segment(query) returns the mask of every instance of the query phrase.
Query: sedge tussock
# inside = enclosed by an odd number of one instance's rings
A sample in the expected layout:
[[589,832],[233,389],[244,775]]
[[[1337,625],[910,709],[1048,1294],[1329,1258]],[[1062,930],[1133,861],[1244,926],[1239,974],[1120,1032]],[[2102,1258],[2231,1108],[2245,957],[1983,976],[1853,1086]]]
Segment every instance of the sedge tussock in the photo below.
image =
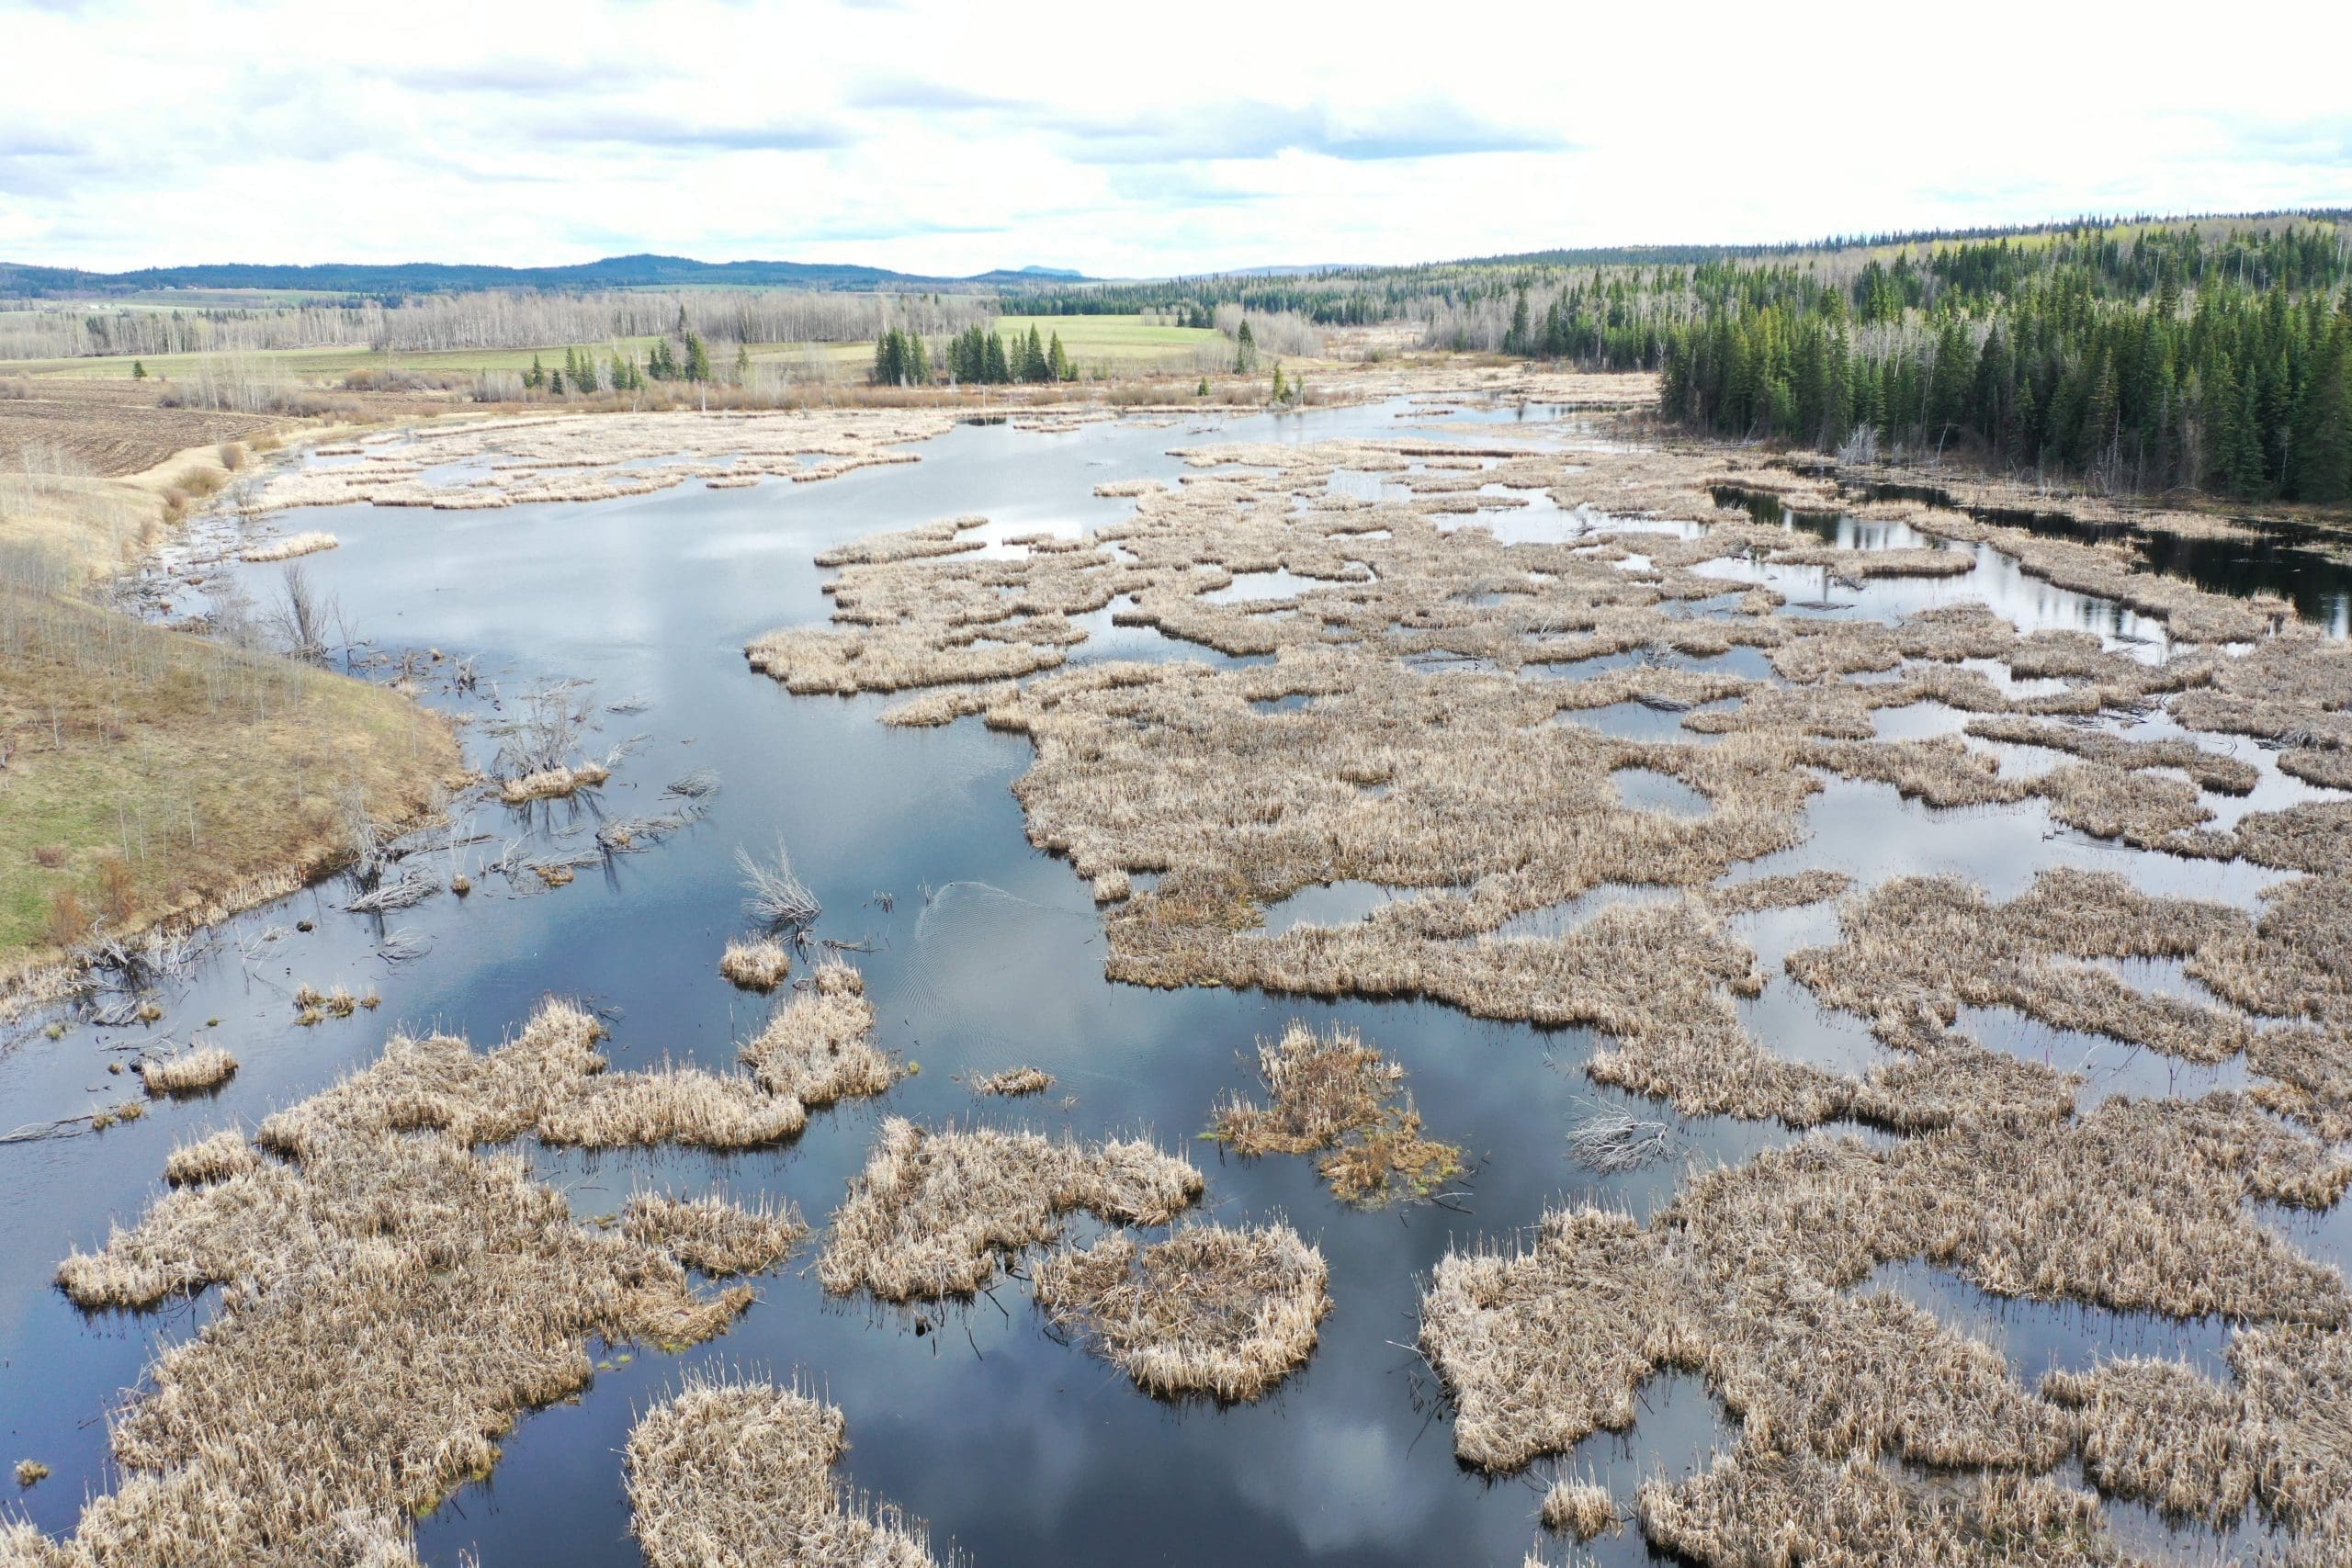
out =
[[1540,1517],[1545,1529],[1587,1541],[1620,1528],[1621,1520],[1613,1499],[1606,1488],[1594,1483],[1571,1481],[1564,1478],[1555,1483],[1546,1492],[1540,1506]]
[[1031,1134],[973,1128],[928,1131],[895,1116],[885,1121],[865,1165],[832,1217],[831,1236],[816,1268],[822,1285],[835,1295],[865,1290],[882,1301],[898,1303],[975,1295],[992,1280],[1006,1258],[1058,1236],[1065,1214],[1082,1209],[1111,1224],[1155,1225],[1169,1224],[1201,1194],[1204,1180],[1194,1168],[1139,1140],[1088,1145]]
[[1057,1081],[1053,1076],[1036,1067],[1024,1066],[1006,1069],[972,1079],[969,1086],[973,1093],[989,1096],[1018,1097],[1046,1092],[1054,1088]]
[[678,1393],[659,1402],[633,1426],[624,1452],[633,1528],[650,1568],[932,1568],[935,1562],[920,1525],[911,1525],[888,1503],[868,1506],[837,1485],[830,1471],[848,1449],[844,1416],[838,1408],[801,1393],[762,1382],[732,1382],[690,1373]]
[[774,990],[790,972],[790,951],[783,942],[772,937],[729,940],[718,965],[722,976],[739,987],[761,991]]
[[1323,1154],[1317,1168],[1340,1198],[1368,1205],[1403,1195],[1429,1195],[1463,1168],[1459,1148],[1420,1136],[1420,1118],[1403,1091],[1404,1068],[1343,1029],[1323,1033],[1295,1021],[1277,1041],[1260,1043],[1257,1066],[1267,1106],[1234,1095],[1216,1109],[1210,1131],[1247,1157],[1276,1154]]
[[1177,1227],[1166,1239],[1144,1247],[1120,1232],[1088,1248],[1055,1250],[1038,1260],[1033,1270],[1033,1292],[1057,1327],[1080,1337],[1100,1355],[1157,1397],[1204,1395],[1226,1404],[1259,1399],[1313,1354],[1320,1319],[1329,1312],[1328,1268],[1319,1251],[1282,1224],[1243,1228],[1192,1224]]
[[228,1051],[218,1047],[198,1047],[170,1056],[141,1061],[137,1067],[144,1087],[151,1095],[186,1095],[204,1092],[223,1084],[237,1070],[238,1063]]

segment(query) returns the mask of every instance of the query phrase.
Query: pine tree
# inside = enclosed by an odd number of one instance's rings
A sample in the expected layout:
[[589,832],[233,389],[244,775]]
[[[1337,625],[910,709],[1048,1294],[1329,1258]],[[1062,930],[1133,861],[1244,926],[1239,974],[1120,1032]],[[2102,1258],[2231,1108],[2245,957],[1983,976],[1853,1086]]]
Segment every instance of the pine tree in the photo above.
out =
[[2290,445],[2290,489],[2295,500],[2320,504],[2340,504],[2352,501],[2352,295],[2348,295],[2315,355],[2308,375]]
[[131,370],[131,378],[135,380],[142,380],[148,378],[148,374],[142,361],[135,359]]
[[1286,390],[1284,378],[1280,361],[1275,361],[1272,372],[1272,400],[1278,403],[1286,400]]
[[686,356],[684,370],[685,379],[691,383],[704,383],[712,379],[711,366],[706,345],[698,335],[689,333],[685,334]]
[[1246,374],[1254,368],[1256,355],[1255,338],[1250,323],[1246,318],[1239,324],[1236,336],[1237,347],[1236,372]]
[[1005,344],[1001,334],[993,333],[986,335],[984,347],[985,360],[981,379],[991,384],[1003,384],[1012,381],[1012,377]]
[[734,366],[734,380],[740,386],[748,382],[751,367],[751,359],[747,344],[739,344],[739,348]]
[[1047,348],[1048,364],[1051,378],[1057,383],[1074,380],[1074,369],[1069,358],[1057,331],[1052,335]]
[[528,389],[540,389],[547,385],[547,373],[542,366],[540,356],[535,353],[530,368],[523,378],[523,385]]

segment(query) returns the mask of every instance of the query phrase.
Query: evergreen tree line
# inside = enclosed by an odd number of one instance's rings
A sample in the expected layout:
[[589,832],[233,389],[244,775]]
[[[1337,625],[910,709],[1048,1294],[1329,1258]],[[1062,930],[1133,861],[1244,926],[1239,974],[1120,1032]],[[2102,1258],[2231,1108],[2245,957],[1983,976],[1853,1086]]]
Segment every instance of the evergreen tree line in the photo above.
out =
[[[558,395],[599,391],[633,392],[644,389],[649,381],[707,383],[716,379],[707,345],[697,333],[685,333],[682,346],[673,346],[667,337],[656,340],[641,367],[632,354],[615,352],[600,364],[594,350],[566,347],[561,367],[547,366],[537,353],[521,380],[525,389]],[[748,363],[748,355],[739,350],[738,377]]]
[[1730,299],[1669,332],[1665,338],[1663,402],[1667,413],[1702,430],[1740,436],[1775,435],[1836,450],[1856,436],[1928,449],[1973,446],[2008,467],[2069,470],[2143,491],[2185,486],[2238,497],[2338,503],[2352,500],[2352,290],[2243,286],[2212,274],[2188,304],[2177,271],[2157,270],[2152,297],[2133,300],[2102,294],[2090,268],[2070,267],[1994,301],[1951,290],[1928,311],[1889,303],[1908,283],[1866,268],[1847,292],[1823,288],[1799,301]]
[[[943,363],[949,378],[961,384],[1049,383],[1075,380],[1077,372],[1057,333],[1045,336],[1033,322],[1026,334],[1015,333],[1010,344],[1002,334],[976,324],[950,338]],[[874,382],[888,385],[915,385],[931,379],[933,365],[919,334],[892,329],[877,344]]]

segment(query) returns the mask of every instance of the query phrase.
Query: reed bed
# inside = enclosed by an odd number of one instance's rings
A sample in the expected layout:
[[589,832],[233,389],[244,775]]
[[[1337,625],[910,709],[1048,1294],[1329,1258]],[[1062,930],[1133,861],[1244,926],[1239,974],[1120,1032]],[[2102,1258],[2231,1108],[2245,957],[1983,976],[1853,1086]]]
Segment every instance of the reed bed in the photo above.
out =
[[[2130,722],[2162,706],[2185,731],[2255,737],[2322,781],[2352,751],[2352,649],[2294,626],[2283,603],[2233,598],[2137,570],[2137,558],[1905,502],[1848,503],[1828,481],[1716,448],[1561,455],[1404,440],[1189,448],[1182,484],[1130,486],[1132,516],[1008,559],[964,549],[965,520],[841,553],[831,625],[771,633],[749,657],[795,691],[912,693],[887,721],[935,726],[969,716],[1033,742],[1036,763],[1015,785],[1032,837],[1098,891],[1114,980],[1442,1001],[1478,1016],[1598,1030],[1590,1077],[1693,1114],[1868,1123],[1898,1135],[1882,1147],[1821,1137],[1691,1179],[1650,1225],[1586,1210],[1556,1213],[1521,1247],[1446,1258],[1425,1298],[1422,1345],[1455,1398],[1457,1453],[1504,1469],[1631,1421],[1640,1382],[1661,1367],[1701,1373],[1742,1419],[1742,1445],[1702,1478],[1645,1487],[1637,1516],[1653,1543],[1707,1561],[2117,1562],[2096,1502],[2045,1477],[2083,1443],[2084,1409],[2018,1383],[1997,1352],[1863,1281],[1880,1265],[1923,1258],[2002,1295],[2239,1321],[2281,1371],[2272,1411],[2325,1409],[2345,1281],[2248,1214],[2251,1201],[2333,1205],[2352,1167],[2324,1142],[2352,1137],[2352,805],[2314,800],[2216,826],[2203,793],[2249,794],[2264,772],[2191,734],[2138,739]],[[1955,877],[1908,877],[1859,890],[1832,872],[1746,878],[1743,867],[1803,841],[1822,774],[1882,783],[1939,809],[2041,807],[2066,828],[2188,860],[2237,859],[2290,873],[2260,913],[2139,893],[2121,878],[2053,870],[2006,903]],[[1715,502],[1719,485],[1908,523],[1951,546],[1995,547],[2038,579],[2120,602],[2165,623],[2172,647],[2148,659],[2081,630],[2025,633],[1982,604],[1950,604],[1890,623],[1819,615],[1737,580],[1757,564],[1962,574],[1978,548],[1838,552]],[[1742,1027],[1736,1003],[1765,987],[1741,919],[1842,897],[1838,942],[1791,956],[1789,973],[1824,1003],[1865,1019],[1885,1055],[1856,1074],[1781,1058]],[[2211,1066],[2245,1058],[2248,1091],[2076,1109],[2081,1077],[1970,1039],[1958,1020],[1983,1006]],[[1387,1092],[1365,1062],[1331,1049],[1327,1104],[1286,1110],[1269,1065],[1263,1096],[1219,1108],[1232,1141],[1313,1147]],[[858,1223],[899,1246],[886,1217],[944,1192],[943,1213],[1010,1213],[906,1127],[881,1151]],[[1054,1220],[1034,1208],[897,1274],[876,1294],[975,1288]],[[1257,664],[1068,662],[1101,615]],[[1271,929],[1283,899],[1343,880],[1398,892],[1361,920]],[[1612,779],[1629,767],[1667,773],[1706,799],[1698,818],[1628,809]],[[1513,935],[1533,919],[1611,886],[1679,889],[1680,898],[1603,906],[1556,936]],[[1500,543],[1523,499],[1486,486],[1543,491],[1576,515],[1544,543]],[[2110,966],[2133,958],[2183,962],[2214,1001],[2143,992]],[[1965,735],[1882,739],[1881,715],[1927,703],[1964,714]],[[2303,1503],[2264,1503],[2324,1544],[2352,1513],[2312,1488]],[[2209,1453],[2248,1439],[2222,1404],[2177,1440]],[[1623,704],[1681,716],[1664,739],[1600,718]],[[2039,777],[2004,771],[1999,744],[2062,752]],[[2272,1467],[2324,1471],[2330,1450],[2309,1435]],[[1331,493],[1340,470],[1379,475],[1379,499]],[[1617,526],[1634,516],[1691,519],[1685,537]]]
[[869,1504],[838,1485],[831,1471],[849,1448],[841,1410],[801,1392],[756,1382],[732,1382],[692,1372],[676,1393],[658,1402],[633,1426],[624,1452],[633,1528],[650,1568],[934,1568],[922,1529],[888,1504]]
[[[901,446],[930,439],[954,427],[950,411],[909,409],[719,412],[668,411],[522,417],[457,423],[362,441],[356,464],[323,468],[289,468],[272,476],[252,502],[260,511],[367,502],[378,505],[481,510],[546,502],[585,502],[650,493],[694,480],[741,483],[763,478],[812,483],[875,465],[916,461]],[[461,465],[458,478],[428,479],[426,471]]]
[[1165,1240],[1141,1247],[1129,1235],[1115,1233],[1089,1248],[1055,1250],[1038,1260],[1032,1273],[1033,1292],[1057,1327],[1079,1337],[1147,1392],[1164,1399],[1201,1394],[1227,1404],[1258,1400],[1312,1355],[1320,1321],[1329,1309],[1327,1266],[1320,1252],[1283,1224],[1247,1227],[1179,1225]]
[[183,1096],[207,1092],[226,1082],[239,1066],[232,1053],[218,1047],[198,1047],[168,1056],[141,1060],[137,1068],[146,1091],[152,1095]]
[[1260,1043],[1258,1070],[1267,1105],[1232,1095],[1214,1111],[1211,1133],[1248,1157],[1276,1154],[1322,1154],[1317,1168],[1337,1195],[1348,1201],[1368,1205],[1404,1196],[1429,1196],[1463,1169],[1459,1148],[1421,1136],[1421,1121],[1403,1088],[1404,1069],[1344,1029],[1321,1033],[1295,1021],[1277,1041]]
[[897,1303],[973,1296],[992,1281],[1005,1259],[1059,1236],[1064,1215],[1081,1209],[1110,1224],[1166,1225],[1199,1197],[1204,1181],[1193,1167],[1141,1141],[1117,1141],[1091,1145],[1029,1134],[975,1128],[927,1131],[895,1116],[885,1122],[866,1164],[831,1219],[831,1234],[817,1265],[819,1280],[834,1295],[866,1291],[881,1301]]
[[561,1195],[530,1179],[521,1158],[476,1155],[446,1139],[340,1129],[314,1142],[297,1163],[258,1162],[204,1184],[178,1187],[97,1254],[73,1254],[59,1269],[60,1284],[84,1307],[145,1307],[217,1281],[225,1288],[220,1314],[194,1337],[165,1351],[149,1373],[153,1390],[116,1419],[111,1442],[123,1479],[85,1506],[76,1535],[32,1560],[61,1564],[230,1562],[307,1568],[321,1562],[410,1562],[406,1517],[429,1513],[452,1488],[486,1475],[498,1458],[498,1441],[521,1412],[574,1393],[593,1380],[589,1339],[687,1345],[720,1331],[748,1304],[748,1291],[698,1296],[671,1255],[624,1235],[597,1235],[574,1224]]

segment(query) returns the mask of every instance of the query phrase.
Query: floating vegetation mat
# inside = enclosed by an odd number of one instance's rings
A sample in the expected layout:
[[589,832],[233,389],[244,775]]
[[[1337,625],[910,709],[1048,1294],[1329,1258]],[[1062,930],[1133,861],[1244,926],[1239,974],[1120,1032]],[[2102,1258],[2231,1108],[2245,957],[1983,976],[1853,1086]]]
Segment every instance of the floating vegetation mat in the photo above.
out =
[[[1632,1422],[1640,1384],[1662,1368],[1702,1374],[1742,1425],[1713,1471],[1609,1503],[1657,1545],[1703,1562],[2118,1562],[2099,1498],[2055,1477],[2067,1465],[2105,1493],[2222,1522],[2256,1507],[2300,1550],[2348,1546],[2345,1281],[2250,1213],[2251,1202],[2334,1206],[2352,1172],[2329,1144],[2352,1137],[2352,803],[2311,787],[2352,779],[2352,647],[2296,623],[2283,600],[2233,598],[2140,569],[2139,558],[1901,500],[1849,504],[1827,481],[1719,448],[1545,452],[1498,436],[1489,446],[1399,439],[1199,447],[1181,485],[1111,485],[1136,509],[1089,535],[1004,554],[959,517],[831,550],[832,623],[773,631],[746,649],[751,663],[797,693],[905,693],[884,722],[933,727],[969,716],[1033,742],[1035,764],[1014,784],[1033,844],[1066,857],[1100,904],[1113,980],[1442,1002],[1476,1016],[1596,1031],[1589,1077],[1691,1116],[1871,1125],[1878,1144],[1825,1134],[1687,1181],[1651,1222],[1566,1208],[1529,1240],[1446,1258],[1429,1284],[1421,1344],[1453,1397],[1458,1455],[1505,1470]],[[896,1299],[976,1289],[1076,1206],[1120,1222],[1182,1204],[1087,1201],[1088,1150],[894,1124],[839,1221],[826,1282]],[[2014,897],[1947,874],[1856,886],[1831,869],[1751,873],[1812,837],[1807,807],[1830,778],[1885,786],[1927,812],[2024,812],[2118,852],[2117,866],[2228,865],[2239,903],[2154,896],[2124,875],[2046,868]],[[1881,1265],[1924,1258],[1999,1295],[2233,1322],[2229,1380],[2131,1363],[2029,1389],[1994,1348],[1862,1281]],[[1216,1131],[1244,1152],[1315,1151],[1342,1190],[1390,1190],[1373,1137],[1396,1083],[1362,1042],[1295,1031],[1261,1060],[1262,1096],[1220,1107]],[[1876,1059],[1847,1070],[1781,1055],[1742,1021],[1771,980],[1747,939],[1751,918],[1836,898],[1837,937],[1788,957],[1788,984],[1867,1025]],[[1969,1015],[1985,1008],[2243,1077],[2244,1091],[2088,1104],[2082,1077],[1973,1038]],[[2149,637],[2020,627],[1968,592],[2009,570],[2135,611]],[[1729,489],[1910,525],[1928,542],[1860,552],[1715,502]],[[1340,883],[1394,891],[1359,918],[1276,925],[1268,913],[1304,890]],[[1090,647],[1108,621],[1206,650],[1211,657],[1114,661]],[[1634,1119],[1586,1140],[1595,1167],[1647,1156]],[[2178,964],[2199,991],[2154,992],[2124,978],[2136,961]],[[1646,809],[1619,788],[1633,769],[1689,808]],[[1855,615],[1832,591],[1895,596],[1917,612]],[[1789,582],[1821,582],[1818,603],[1789,604]]]

